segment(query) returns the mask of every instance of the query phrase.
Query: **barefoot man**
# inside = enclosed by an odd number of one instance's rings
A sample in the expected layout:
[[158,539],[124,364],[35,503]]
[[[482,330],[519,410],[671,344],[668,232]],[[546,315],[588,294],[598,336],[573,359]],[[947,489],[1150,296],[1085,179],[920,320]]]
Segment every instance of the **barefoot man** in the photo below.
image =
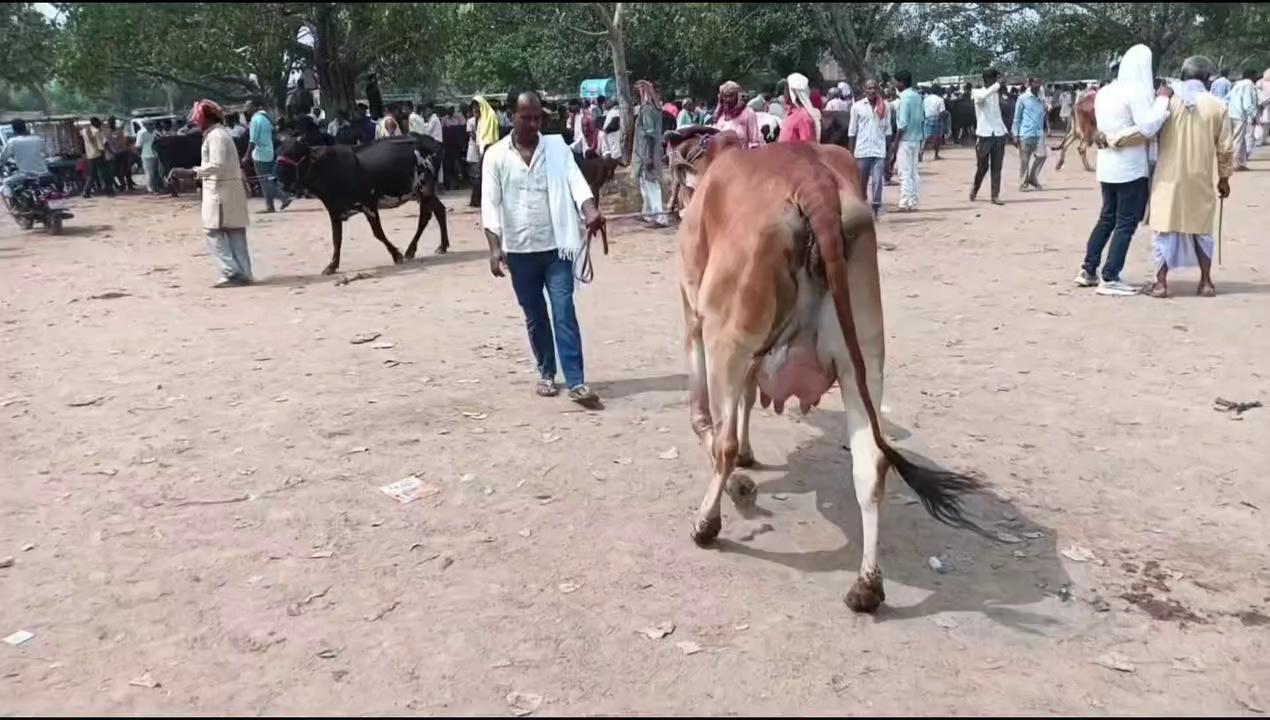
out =
[[[1152,297],[1168,297],[1167,275],[1170,268],[1199,266],[1201,275],[1196,294],[1209,297],[1216,294],[1210,274],[1214,248],[1213,225],[1217,196],[1229,197],[1229,180],[1232,170],[1233,149],[1230,124],[1225,105],[1206,90],[1216,68],[1207,57],[1195,56],[1185,60],[1181,70],[1181,84],[1170,102],[1170,115],[1159,134],[1159,156],[1151,198],[1149,224],[1155,232],[1153,255],[1157,269],[1157,281],[1143,290]],[[1215,193],[1212,180],[1215,174],[1218,179]]]

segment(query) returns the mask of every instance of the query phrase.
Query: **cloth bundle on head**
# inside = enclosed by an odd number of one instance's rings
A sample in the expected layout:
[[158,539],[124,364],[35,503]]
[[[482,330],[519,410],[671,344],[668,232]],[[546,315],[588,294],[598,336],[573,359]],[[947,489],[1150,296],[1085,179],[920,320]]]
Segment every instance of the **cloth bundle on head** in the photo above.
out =
[[1154,77],[1152,65],[1152,51],[1145,45],[1139,44],[1130,48],[1120,61],[1117,76],[1117,82],[1128,97],[1145,97],[1148,103],[1154,94]]
[[[736,117],[745,109],[745,105],[739,101],[739,94],[741,91],[741,86],[734,81],[727,81],[720,85],[718,101],[714,115],[715,119],[724,118],[732,119]],[[734,93],[738,95],[738,102],[729,108],[724,108],[722,102],[723,95]]]
[[800,73],[792,73],[786,80],[791,101],[794,105],[804,108],[812,118],[815,126],[815,137],[818,141],[821,136],[821,113],[811,102],[809,79]]
[[482,151],[500,140],[500,125],[496,114],[487,100],[482,96],[477,95],[472,100],[478,104],[479,114],[477,119],[476,136],[477,145]]
[[222,107],[211,100],[204,99],[195,102],[190,113],[190,121],[194,123],[200,130],[206,130],[207,127],[214,122],[223,122],[225,112]]
[[640,104],[659,106],[660,104],[655,87],[651,81],[642,78],[633,85],[636,92]]

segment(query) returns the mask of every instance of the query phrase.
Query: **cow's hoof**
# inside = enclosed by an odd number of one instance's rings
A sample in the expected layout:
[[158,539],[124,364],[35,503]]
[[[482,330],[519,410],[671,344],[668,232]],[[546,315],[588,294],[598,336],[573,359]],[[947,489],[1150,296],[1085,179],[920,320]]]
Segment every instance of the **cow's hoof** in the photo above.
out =
[[440,246],[435,250],[435,254],[439,255],[443,255],[448,253],[448,246]]
[[757,497],[757,488],[755,482],[745,474],[733,474],[729,478],[725,487],[727,493],[737,508],[749,508],[755,505]]
[[416,256],[414,252],[408,252],[403,256],[404,260],[414,260]]
[[330,275],[334,274],[337,270],[337,266],[329,265],[323,269],[321,273],[323,275]]
[[844,601],[851,610],[857,613],[874,613],[885,599],[882,577],[880,573],[875,573],[868,576],[860,577],[845,596]]
[[739,453],[736,462],[738,467],[743,468],[752,468],[756,466],[757,462],[752,451],[746,451],[748,452]]
[[721,530],[721,516],[716,516],[703,521],[695,521],[691,535],[695,544],[703,548],[709,546],[717,537]]
[[404,258],[400,255],[396,255],[392,257],[393,265],[400,265],[404,263]]

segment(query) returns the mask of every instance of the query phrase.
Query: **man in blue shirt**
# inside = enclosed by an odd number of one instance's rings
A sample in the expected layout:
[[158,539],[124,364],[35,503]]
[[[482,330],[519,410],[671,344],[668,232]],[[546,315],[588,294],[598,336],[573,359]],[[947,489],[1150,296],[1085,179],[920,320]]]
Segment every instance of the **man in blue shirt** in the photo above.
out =
[[918,157],[924,141],[924,124],[925,120],[922,97],[912,86],[912,76],[908,70],[900,70],[894,75],[895,87],[901,91],[898,100],[896,119],[896,127],[899,133],[899,137],[896,155],[900,179],[900,199],[898,207],[901,212],[910,212],[917,209],[919,184]]
[[273,123],[263,108],[263,101],[253,98],[248,104],[247,112],[250,116],[248,148],[241,161],[245,164],[250,157],[254,165],[267,207],[261,212],[268,213],[275,212],[274,197],[281,198],[281,207],[284,211],[292,202],[292,198],[277,186],[275,179],[276,160],[273,135],[274,131]]
[[1232,88],[1232,81],[1227,78],[1231,71],[1228,69],[1222,69],[1218,77],[1212,81],[1209,91],[1213,96],[1220,100],[1224,100]]
[[1046,128],[1046,110],[1044,101],[1040,99],[1041,79],[1032,76],[1028,80],[1028,89],[1019,96],[1015,111],[1012,130],[1020,154],[1019,191],[1026,191],[1029,186],[1038,190],[1043,189],[1038,180],[1039,173],[1047,158],[1044,140]]

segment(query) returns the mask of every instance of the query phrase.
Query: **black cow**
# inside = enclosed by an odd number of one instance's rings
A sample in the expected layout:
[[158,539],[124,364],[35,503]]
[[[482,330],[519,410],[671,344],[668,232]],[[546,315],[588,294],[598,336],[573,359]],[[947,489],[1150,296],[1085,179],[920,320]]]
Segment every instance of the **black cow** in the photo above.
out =
[[821,132],[820,143],[825,144],[834,144],[849,149],[849,131],[850,111],[823,111],[821,115]]
[[[441,145],[431,137],[415,135],[383,139],[361,146],[336,145],[313,148],[299,140],[289,140],[278,155],[277,178],[289,192],[300,185],[323,203],[329,214],[332,228],[333,256],[322,274],[332,274],[339,268],[343,222],[357,213],[365,215],[375,236],[388,250],[394,263],[399,264],[415,256],[419,238],[435,213],[442,238],[436,252],[447,253],[449,246],[445,207],[437,196],[436,180],[441,154]],[[412,199],[419,201],[420,211],[416,232],[404,255],[387,239],[381,224],[379,210],[397,207]]]
[[950,114],[952,142],[958,144],[964,144],[968,142],[973,142],[977,123],[972,99],[968,93],[963,96],[947,102],[946,107]]
[[[159,159],[162,177],[167,177],[169,171],[175,168],[196,168],[202,163],[201,150],[203,135],[197,131],[182,135],[169,135],[156,137],[154,143],[155,152]],[[237,153],[240,157],[245,153],[248,143],[247,134],[234,138]],[[179,182],[168,183],[172,197],[178,196]],[[250,190],[251,186],[255,183],[248,183]],[[254,195],[254,191],[248,193]]]

